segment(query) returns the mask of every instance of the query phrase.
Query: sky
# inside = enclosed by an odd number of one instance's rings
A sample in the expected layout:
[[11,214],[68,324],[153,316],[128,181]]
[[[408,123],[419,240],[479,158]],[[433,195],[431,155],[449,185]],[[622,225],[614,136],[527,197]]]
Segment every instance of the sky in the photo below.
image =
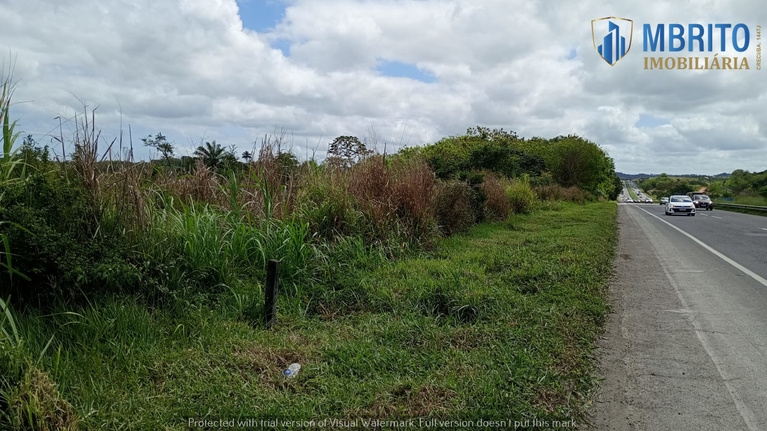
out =
[[[301,159],[324,158],[327,146],[336,136],[353,135],[390,153],[403,147],[429,144],[478,125],[509,130],[528,138],[576,134],[600,145],[615,161],[616,169],[623,172],[716,174],[741,169],[760,171],[767,169],[767,70],[756,70],[757,26],[767,24],[767,10],[760,2],[709,0],[624,2],[620,1],[408,0],[0,0],[0,66],[7,76],[11,66],[16,87],[11,117],[19,119],[17,130],[58,152],[71,152],[77,120],[94,118],[102,152],[121,135],[127,148],[131,137],[137,158],[159,157],[141,144],[141,138],[161,132],[177,146],[177,156],[190,155],[201,142],[212,141],[247,152],[268,136],[278,138]],[[751,30],[748,50],[739,54],[731,48],[718,55],[746,57],[752,70],[644,70],[644,56],[712,56],[717,53],[643,53],[642,24],[743,23]],[[627,55],[611,67],[595,50],[591,21],[605,16],[633,19],[635,31],[621,33],[631,41]],[[53,138],[64,136],[64,148]]]

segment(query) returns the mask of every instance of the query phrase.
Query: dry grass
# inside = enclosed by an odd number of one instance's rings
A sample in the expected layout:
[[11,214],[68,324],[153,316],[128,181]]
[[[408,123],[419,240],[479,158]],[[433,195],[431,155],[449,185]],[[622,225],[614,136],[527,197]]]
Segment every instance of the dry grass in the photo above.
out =
[[190,175],[178,175],[174,173],[170,173],[162,176],[156,179],[157,185],[163,190],[185,202],[192,200],[203,203],[209,203],[224,206],[228,201],[226,192],[222,190],[222,181],[214,172],[203,163],[202,159],[196,160],[194,169]]
[[254,347],[249,347],[244,349],[236,348],[234,354],[239,372],[242,379],[269,390],[280,390],[290,383],[281,373],[293,363],[298,363],[305,367],[311,363],[310,354],[304,351],[299,351],[284,349],[278,349]]
[[12,408],[8,410],[13,414],[10,425],[16,430],[63,431],[72,431],[78,429],[80,420],[75,413],[72,405],[61,397],[55,384],[46,373],[31,365],[25,374],[24,378],[19,385],[9,396],[8,403]]
[[485,206],[488,217],[495,220],[505,220],[508,216],[511,210],[511,203],[506,193],[506,189],[508,186],[508,181],[503,180],[492,174],[487,174],[482,185],[482,190],[486,196]]
[[94,209],[99,209],[101,206],[101,193],[99,175],[96,168],[98,157],[98,142],[100,138],[100,132],[96,133],[95,128],[95,110],[91,112],[92,120],[88,120],[87,112],[81,117],[82,121],[75,116],[76,132],[74,145],[75,149],[72,160],[79,179],[86,192],[86,196]]
[[549,185],[539,186],[534,189],[540,200],[547,201],[569,201],[584,204],[588,197],[587,193],[576,186],[564,187],[557,184],[551,184]]
[[434,208],[439,228],[444,235],[448,236],[458,232],[462,232],[467,230],[474,224],[475,220],[474,214],[472,209],[473,191],[469,185],[463,182],[453,180],[439,183],[436,189],[434,201]]
[[349,169],[347,177],[349,193],[353,196],[357,207],[365,214],[370,222],[374,232],[374,237],[380,238],[384,232],[388,231],[392,228],[391,223],[396,211],[396,200],[391,173],[382,157],[374,156],[360,162]]
[[457,394],[452,390],[429,383],[416,387],[409,383],[401,383],[382,393],[378,394],[370,406],[350,410],[345,414],[350,421],[357,418],[382,419],[401,417],[409,418],[426,417],[442,417],[456,408]]
[[353,166],[346,175],[349,193],[353,196],[356,206],[372,224],[375,238],[382,239],[394,232],[399,232],[402,236],[419,238],[428,233],[434,221],[432,202],[434,195],[435,176],[426,163],[422,161],[408,161],[394,160],[390,162],[379,154],[368,158]]
[[418,237],[429,237],[431,228],[434,224],[435,219],[433,202],[435,195],[435,174],[424,160],[416,160],[397,164],[393,167],[394,183],[393,188],[397,203],[397,211],[400,218],[408,221],[408,235]]

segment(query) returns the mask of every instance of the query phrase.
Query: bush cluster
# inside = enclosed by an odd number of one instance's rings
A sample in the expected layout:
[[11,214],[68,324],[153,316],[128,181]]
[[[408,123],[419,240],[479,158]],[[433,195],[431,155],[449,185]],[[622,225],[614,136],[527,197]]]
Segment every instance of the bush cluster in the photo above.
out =
[[[261,289],[268,259],[280,259],[285,282],[295,287],[294,292],[322,292],[321,286],[338,285],[336,267],[389,257],[432,244],[436,238],[462,232],[485,220],[505,220],[510,214],[532,212],[540,200],[568,200],[582,202],[599,194],[600,169],[613,165],[594,144],[572,137],[553,140],[553,149],[517,138],[513,133],[476,128],[463,137],[449,138],[418,150],[407,149],[388,157],[372,153],[351,136],[322,165],[312,161],[301,163],[291,154],[271,145],[279,140],[266,139],[256,158],[248,153],[248,163],[205,163],[203,158],[179,165],[169,155],[163,163],[100,162],[93,136],[83,134],[69,163],[51,163],[46,152],[27,143],[21,157],[35,173],[22,180],[0,184],[0,234],[12,251],[13,270],[0,272],[0,293],[42,302],[47,298],[70,298],[102,292],[137,293],[153,300],[168,298],[215,298],[221,291]],[[591,173],[574,172],[568,160],[587,166],[590,159],[597,159]]]

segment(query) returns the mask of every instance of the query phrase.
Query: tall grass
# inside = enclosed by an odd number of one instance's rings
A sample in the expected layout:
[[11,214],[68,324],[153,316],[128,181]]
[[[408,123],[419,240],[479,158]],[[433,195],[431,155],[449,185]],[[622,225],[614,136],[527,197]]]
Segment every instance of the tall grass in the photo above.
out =
[[[17,156],[19,148],[14,149],[15,143],[19,135],[15,130],[17,120],[11,122],[10,117],[11,100],[16,86],[13,81],[12,62],[7,73],[4,68],[0,70],[0,84],[2,88],[0,95],[0,124],[2,124],[2,136],[0,160],[0,186],[4,186],[25,178],[26,164],[23,159]],[[12,254],[9,239],[4,233],[0,233],[0,267],[8,273],[10,280],[15,275],[26,278],[24,274],[14,269],[12,262]],[[0,204],[2,204],[5,190],[0,187]],[[0,220],[0,227],[8,223],[4,220]]]
[[582,190],[576,186],[564,187],[558,184],[548,184],[534,187],[534,191],[541,201],[569,201],[583,204],[587,201],[589,197],[588,193]]
[[[15,131],[17,120],[11,121],[10,114],[11,101],[15,88],[11,71],[6,74],[4,69],[0,71],[0,84],[2,87],[0,94],[0,124],[2,124],[2,154],[0,154],[0,184],[7,183],[18,179],[19,175],[17,171],[21,170],[23,171],[26,165],[22,159],[15,157],[19,150],[19,148],[14,149],[15,143],[20,133]],[[23,172],[19,176],[23,176]]]
[[469,185],[464,182],[452,180],[448,180],[439,184],[436,191],[434,204],[439,227],[442,233],[447,236],[460,232],[464,232],[470,228],[475,222],[475,216],[472,208],[475,200],[473,191]]
[[488,211],[488,217],[493,220],[505,220],[508,216],[512,209],[511,204],[511,200],[507,194],[506,189],[511,186],[508,180],[503,179],[491,174],[485,175],[485,180],[482,185],[482,190],[486,197],[485,205]]
[[524,177],[514,180],[510,186],[506,190],[513,212],[518,213],[527,213],[533,210],[534,206],[538,199],[530,184],[529,178],[526,174]]
[[306,272],[313,252],[308,224],[295,219],[284,221],[272,218],[255,220],[236,211],[215,207],[210,204],[178,201],[171,197],[157,193],[149,204],[150,227],[138,246],[143,260],[155,263],[154,273],[161,279],[158,284],[176,293],[218,293],[229,287],[244,283],[253,283],[262,279],[269,258],[281,260],[285,283],[298,282]]
[[36,331],[34,326],[27,324],[26,320],[20,320],[18,315],[7,301],[0,299],[0,428],[5,429],[4,424],[15,430],[73,430],[77,428],[79,419],[72,405],[62,397],[54,380],[48,373],[42,370],[43,362],[52,360],[54,367],[54,374],[61,359],[61,349],[51,356],[46,354],[55,338],[49,337],[46,331]]

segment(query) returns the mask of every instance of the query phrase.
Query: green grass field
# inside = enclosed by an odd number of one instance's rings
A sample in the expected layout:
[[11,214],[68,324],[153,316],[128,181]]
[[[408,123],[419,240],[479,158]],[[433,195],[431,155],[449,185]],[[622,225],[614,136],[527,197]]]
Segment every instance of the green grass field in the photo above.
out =
[[[179,303],[175,309],[154,309],[135,299],[101,300],[83,308],[44,315],[21,312],[12,317],[18,327],[16,339],[37,359],[36,365],[57,387],[39,384],[40,376],[28,375],[30,393],[41,393],[78,418],[83,429],[197,429],[200,420],[289,420],[429,418],[444,420],[581,421],[595,384],[593,349],[608,312],[607,291],[616,241],[616,204],[603,202],[584,205],[557,203],[528,215],[512,215],[508,221],[475,226],[470,232],[443,240],[431,251],[369,269],[350,268],[320,300],[308,301],[286,287],[280,293],[278,322],[271,332],[252,326],[242,311],[258,299],[239,294],[223,295],[217,303],[201,305]],[[298,376],[289,380],[280,374],[293,361],[303,364]]]

